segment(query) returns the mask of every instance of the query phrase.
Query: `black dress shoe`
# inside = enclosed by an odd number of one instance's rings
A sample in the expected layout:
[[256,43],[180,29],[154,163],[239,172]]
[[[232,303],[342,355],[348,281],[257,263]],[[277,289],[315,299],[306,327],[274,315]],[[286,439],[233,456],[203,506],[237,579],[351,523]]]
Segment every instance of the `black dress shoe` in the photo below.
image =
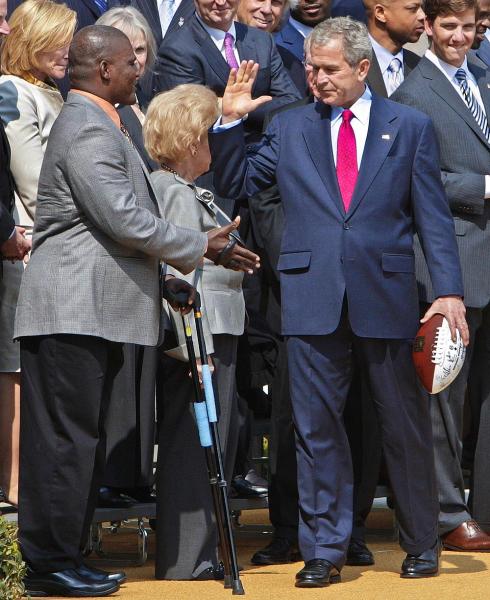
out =
[[117,488],[104,487],[99,488],[98,503],[98,508],[129,508],[133,506],[137,503],[135,499],[122,493]]
[[261,498],[266,497],[268,493],[267,487],[255,485],[241,476],[235,476],[231,483],[232,497],[237,498]]
[[351,539],[348,549],[345,564],[349,566],[367,566],[374,565],[375,563],[373,555],[363,540],[357,539]]
[[83,564],[76,569],[79,574],[84,578],[90,581],[109,581],[116,582],[121,585],[127,578],[126,573],[122,572],[107,572],[103,570],[84,564]]
[[132,488],[127,488],[119,491],[124,494],[135,500],[139,503],[147,504],[156,502],[156,494],[152,487],[136,487]]
[[313,559],[306,562],[304,568],[296,574],[296,587],[314,588],[315,587],[325,587],[332,583],[339,583],[341,579],[340,573],[336,567],[327,560],[323,559]]
[[95,582],[82,577],[75,568],[52,573],[37,573],[28,569],[24,581],[26,593],[33,597],[57,596],[70,597],[97,597],[106,596],[119,590],[119,583],[112,581]]
[[256,552],[251,558],[251,562],[256,565],[264,565],[281,564],[295,562],[301,559],[301,556],[298,550],[297,544],[286,538],[280,537],[275,537],[268,546]]
[[439,558],[441,551],[439,540],[433,547],[417,555],[412,555],[408,554],[402,564],[401,573],[401,578],[418,578],[433,577],[438,575],[439,567]]
[[216,567],[211,566],[204,570],[197,576],[192,580],[204,581],[211,580],[224,580],[224,566],[221,561]]

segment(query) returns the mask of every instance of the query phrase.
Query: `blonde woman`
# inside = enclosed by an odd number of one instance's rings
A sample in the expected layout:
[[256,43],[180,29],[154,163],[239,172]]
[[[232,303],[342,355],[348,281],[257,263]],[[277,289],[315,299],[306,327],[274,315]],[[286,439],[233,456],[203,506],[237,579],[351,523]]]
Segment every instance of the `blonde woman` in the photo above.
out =
[[[158,434],[159,447],[157,473],[157,540],[156,577],[160,579],[218,579],[223,577],[223,570],[217,559],[217,536],[212,514],[212,503],[204,454],[200,445],[191,407],[193,393],[181,323],[177,317],[173,323],[178,345],[162,357],[157,388],[157,404],[159,413]],[[152,178],[162,216],[177,225],[206,232],[228,219],[215,205],[211,193],[195,186],[195,179],[209,170],[210,160],[207,132],[219,114],[217,97],[212,91],[201,85],[185,84],[159,95],[150,103],[144,127],[145,142],[149,153],[160,165],[160,170],[153,173]],[[242,274],[225,269],[204,258],[201,269],[186,276],[169,267],[169,272],[192,283],[201,294],[207,349],[211,352],[215,370],[214,375],[220,412],[220,433],[225,455],[225,470],[233,467],[236,448],[236,423],[237,419],[235,377],[237,341],[244,328],[245,310],[242,289]]]
[[[35,215],[38,179],[45,150],[51,128],[63,105],[63,99],[54,82],[64,77],[67,68],[68,50],[76,26],[76,13],[65,6],[48,0],[25,0],[9,17],[10,34],[3,38],[1,52],[0,103],[0,117],[3,121],[11,149],[11,169],[17,191],[15,217],[16,224],[31,228]],[[18,469],[18,445],[20,378],[19,344],[12,342],[14,315],[23,268],[22,264],[5,262],[3,277],[0,284],[0,485],[4,490],[8,501],[17,505]]]

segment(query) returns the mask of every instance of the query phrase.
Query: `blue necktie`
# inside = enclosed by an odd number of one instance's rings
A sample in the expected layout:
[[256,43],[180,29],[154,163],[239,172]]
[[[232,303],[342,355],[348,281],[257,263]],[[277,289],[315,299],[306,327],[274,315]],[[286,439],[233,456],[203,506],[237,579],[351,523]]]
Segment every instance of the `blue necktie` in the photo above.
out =
[[465,69],[458,69],[455,75],[455,77],[458,82],[464,98],[469,109],[483,133],[487,141],[490,143],[490,129],[488,123],[487,116],[472,92],[468,84]]

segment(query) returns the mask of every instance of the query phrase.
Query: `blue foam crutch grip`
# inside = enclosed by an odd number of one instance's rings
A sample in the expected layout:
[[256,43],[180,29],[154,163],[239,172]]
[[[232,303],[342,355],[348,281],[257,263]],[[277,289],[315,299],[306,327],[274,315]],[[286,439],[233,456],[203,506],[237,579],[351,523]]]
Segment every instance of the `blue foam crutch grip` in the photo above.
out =
[[194,402],[194,408],[196,419],[199,435],[201,446],[205,448],[212,446],[211,434],[209,425],[207,409],[205,402]]
[[207,411],[209,422],[214,422],[214,423],[218,422],[216,408],[213,385],[212,384],[211,372],[208,364],[202,366],[202,379],[204,388]]

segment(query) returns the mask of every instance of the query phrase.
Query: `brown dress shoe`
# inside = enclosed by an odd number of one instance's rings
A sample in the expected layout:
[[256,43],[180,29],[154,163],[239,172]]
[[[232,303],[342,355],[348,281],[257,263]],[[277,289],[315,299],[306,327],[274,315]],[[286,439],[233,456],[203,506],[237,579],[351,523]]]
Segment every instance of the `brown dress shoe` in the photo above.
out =
[[490,552],[490,536],[485,533],[474,520],[470,520],[463,523],[455,529],[442,536],[443,548],[447,550],[473,552]]

